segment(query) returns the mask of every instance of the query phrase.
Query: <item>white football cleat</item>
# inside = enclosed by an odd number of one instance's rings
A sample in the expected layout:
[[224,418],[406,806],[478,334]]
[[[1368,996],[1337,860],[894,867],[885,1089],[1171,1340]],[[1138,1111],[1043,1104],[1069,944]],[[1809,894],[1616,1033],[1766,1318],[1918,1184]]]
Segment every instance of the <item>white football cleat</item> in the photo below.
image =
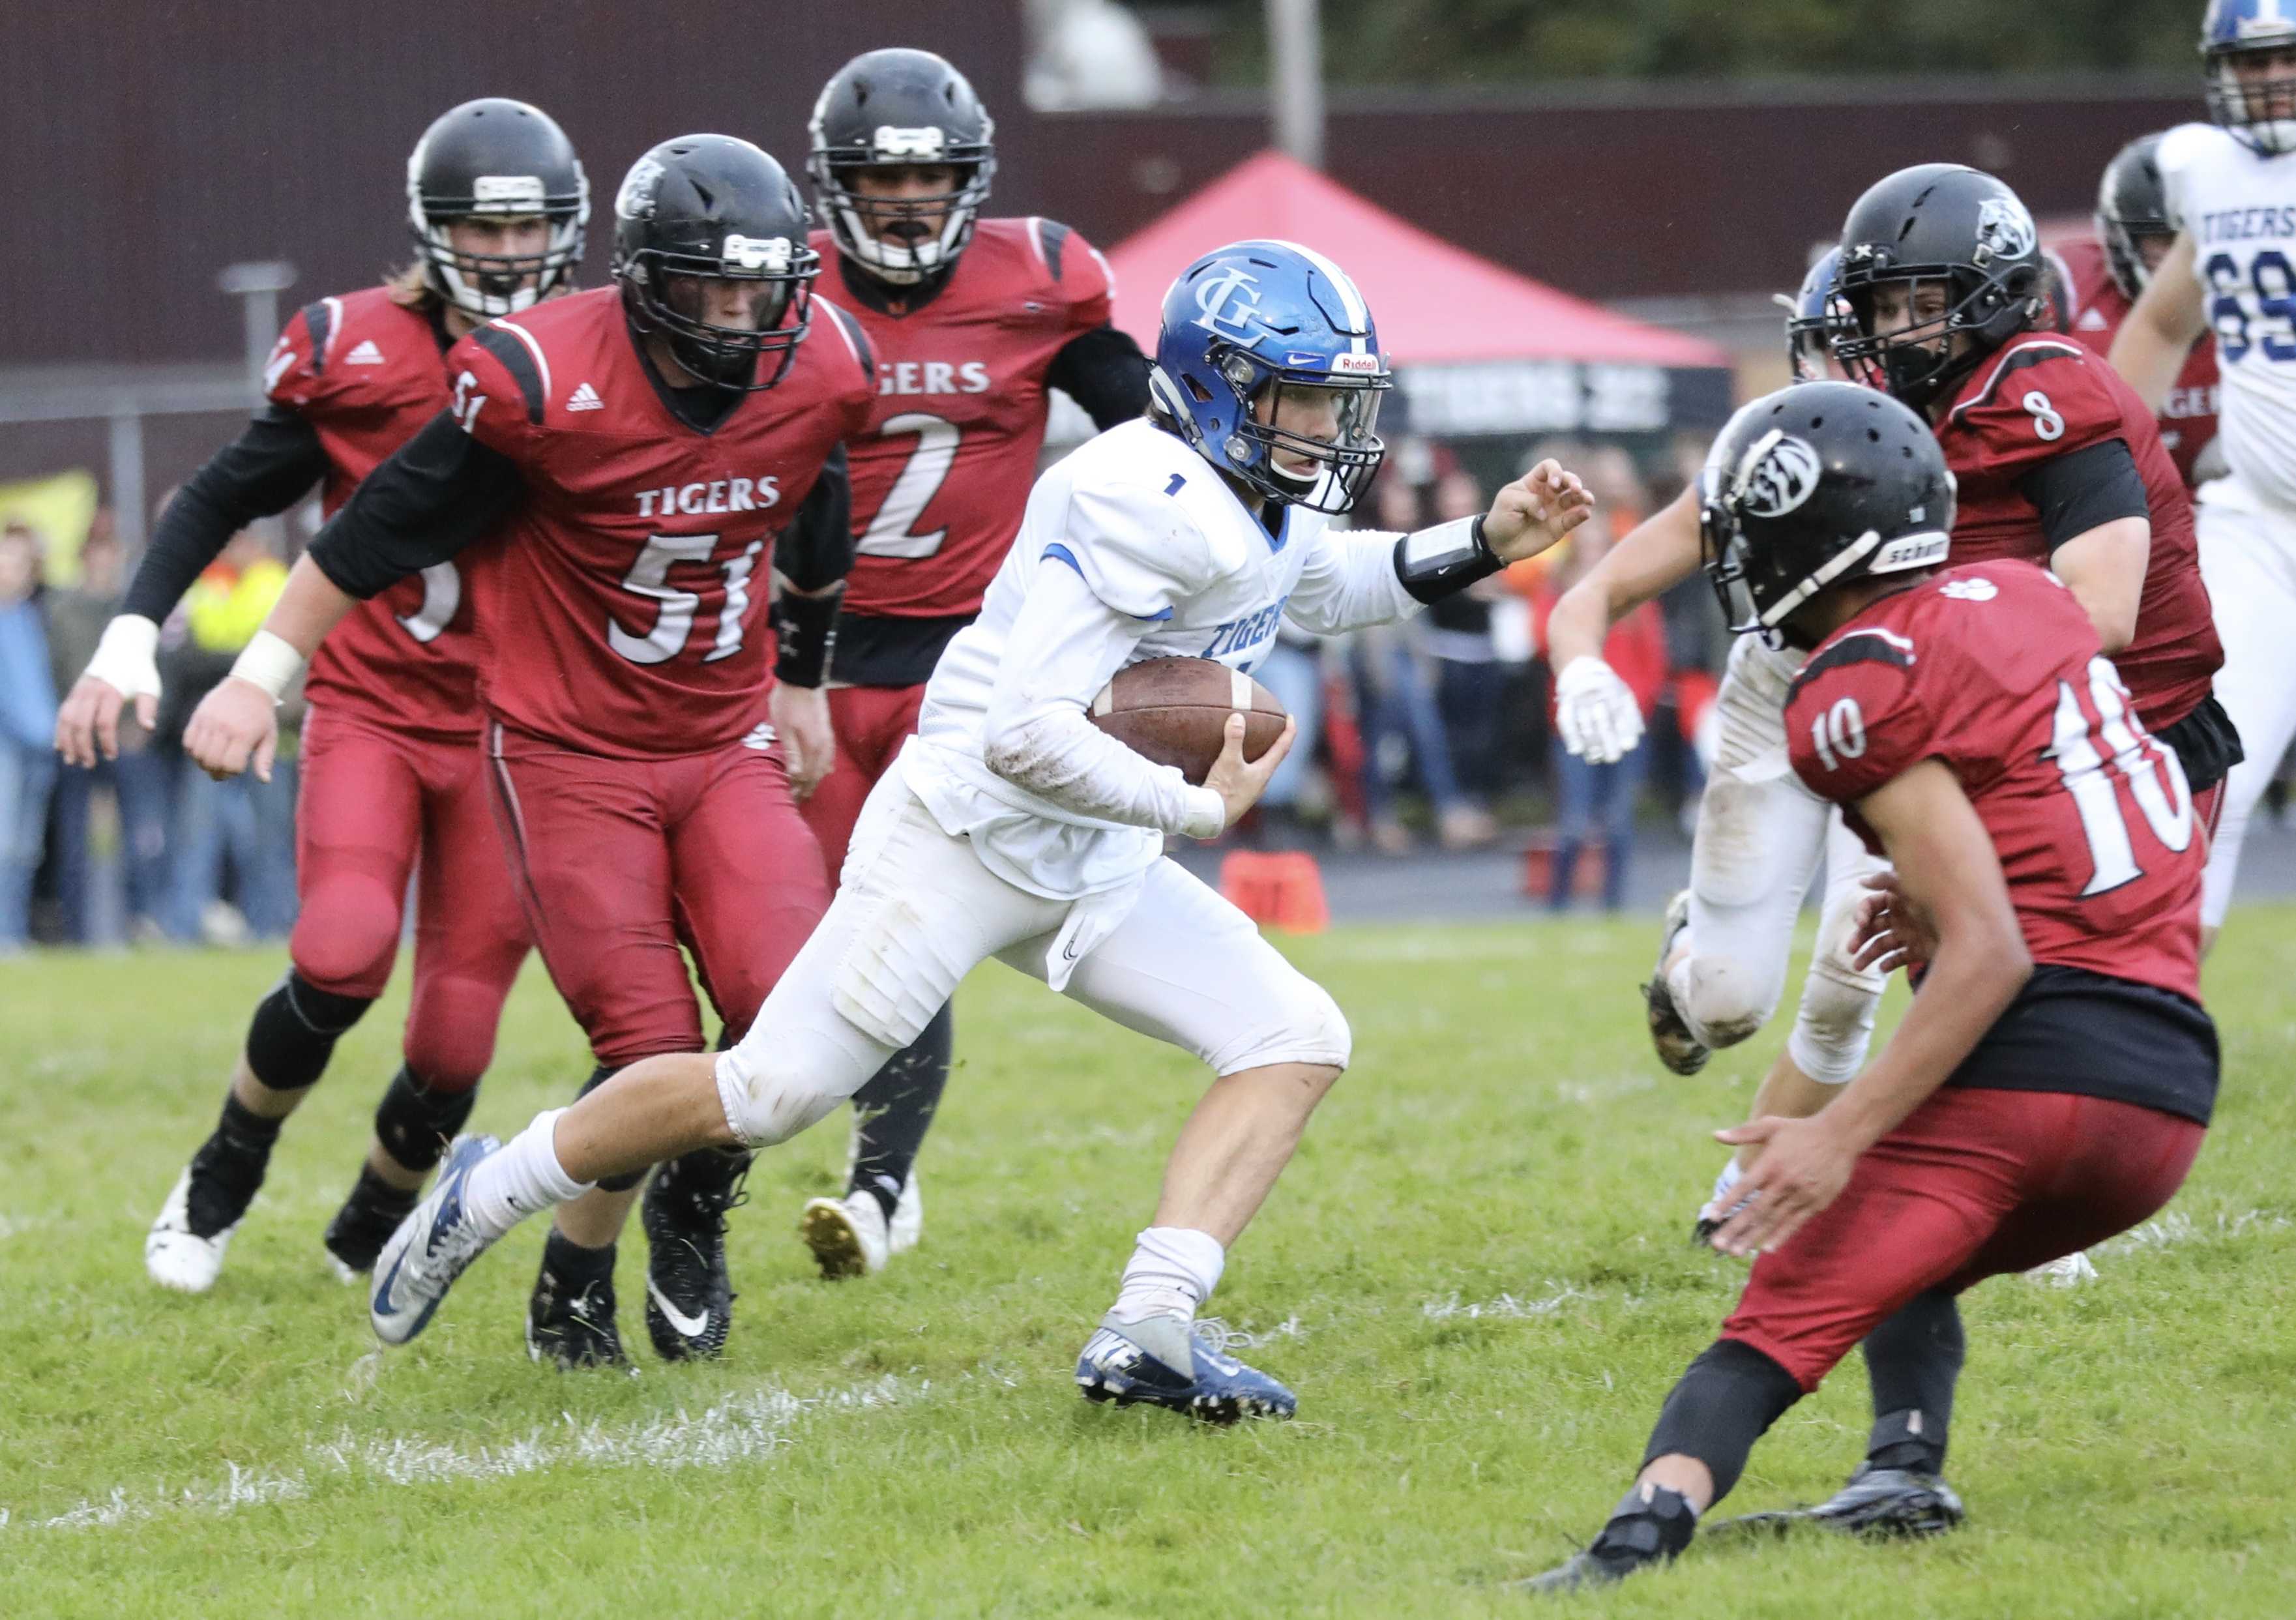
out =
[[193,1171],[184,1170],[144,1240],[144,1258],[147,1273],[159,1286],[195,1295],[209,1290],[217,1277],[237,1223],[203,1239],[191,1229],[187,1203]]
[[2041,1266],[2030,1269],[2023,1274],[2030,1280],[2060,1288],[2070,1288],[2095,1280],[2099,1273],[2085,1252],[2078,1251]]
[[914,1248],[922,1233],[922,1199],[913,1173],[889,1223],[875,1195],[863,1189],[836,1199],[818,1198],[808,1201],[800,1215],[800,1232],[826,1280],[865,1276],[882,1271],[890,1257]]

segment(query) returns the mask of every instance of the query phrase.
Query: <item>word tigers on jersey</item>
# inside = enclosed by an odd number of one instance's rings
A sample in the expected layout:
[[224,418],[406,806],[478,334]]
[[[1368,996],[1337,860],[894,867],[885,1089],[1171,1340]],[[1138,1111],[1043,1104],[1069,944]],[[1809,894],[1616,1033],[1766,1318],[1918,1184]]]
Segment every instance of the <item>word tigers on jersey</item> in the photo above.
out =
[[938,361],[880,362],[877,366],[880,396],[979,394],[989,391],[993,379],[985,362],[973,361],[958,364]]
[[2278,207],[2251,207],[2209,213],[2202,217],[2202,241],[2210,243],[2226,241],[2296,237],[2296,208]]
[[638,515],[644,517],[749,511],[770,509],[779,502],[778,475],[755,479],[737,478],[644,490],[638,493]]

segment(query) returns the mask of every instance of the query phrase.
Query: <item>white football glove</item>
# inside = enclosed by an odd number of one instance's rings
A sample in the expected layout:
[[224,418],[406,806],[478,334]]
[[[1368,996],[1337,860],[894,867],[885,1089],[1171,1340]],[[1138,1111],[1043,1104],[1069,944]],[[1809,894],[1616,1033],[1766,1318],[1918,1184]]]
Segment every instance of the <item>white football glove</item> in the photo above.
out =
[[1582,656],[1571,660],[1558,675],[1555,691],[1558,731],[1568,751],[1597,765],[1614,763],[1636,746],[1644,729],[1640,707],[1633,691],[1606,662],[1596,657]]
[[104,682],[130,701],[142,695],[158,696],[162,689],[155,656],[160,627],[152,619],[134,615],[120,615],[109,621],[83,675]]

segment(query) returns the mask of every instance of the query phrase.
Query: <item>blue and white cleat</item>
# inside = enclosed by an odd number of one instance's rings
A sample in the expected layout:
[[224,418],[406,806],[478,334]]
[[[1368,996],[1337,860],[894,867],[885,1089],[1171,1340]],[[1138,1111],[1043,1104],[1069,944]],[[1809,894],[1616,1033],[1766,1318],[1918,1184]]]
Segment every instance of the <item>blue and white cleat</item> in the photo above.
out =
[[371,1321],[377,1338],[387,1346],[405,1345],[424,1330],[452,1283],[495,1240],[480,1232],[472,1223],[463,1197],[472,1170],[502,1146],[492,1135],[464,1135],[452,1143],[432,1190],[398,1226],[378,1255],[371,1298]]
[[1128,1322],[1119,1321],[1112,1313],[1103,1318],[1079,1356],[1075,1379],[1086,1399],[1125,1405],[1144,1402],[1213,1422],[1227,1424],[1246,1417],[1291,1418],[1296,1411],[1296,1396],[1279,1382],[1221,1352],[1226,1336],[1211,1322],[1198,1322],[1176,1315],[1156,1315]]

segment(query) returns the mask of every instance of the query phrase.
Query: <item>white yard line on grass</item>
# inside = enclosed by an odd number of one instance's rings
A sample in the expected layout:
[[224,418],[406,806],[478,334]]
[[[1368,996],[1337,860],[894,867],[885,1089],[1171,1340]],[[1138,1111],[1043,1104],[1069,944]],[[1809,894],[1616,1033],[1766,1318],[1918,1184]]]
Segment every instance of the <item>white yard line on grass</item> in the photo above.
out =
[[762,1459],[791,1441],[801,1422],[824,1414],[867,1410],[923,1398],[932,1386],[888,1378],[802,1398],[775,1386],[734,1395],[692,1417],[684,1411],[621,1424],[564,1420],[563,1427],[493,1446],[410,1436],[341,1436],[306,1447],[303,1468],[282,1474],[231,1467],[224,1480],[136,1494],[122,1487],[56,1515],[29,1518],[0,1508],[0,1530],[78,1529],[140,1523],[176,1512],[223,1514],[265,1503],[306,1497],[318,1481],[340,1478],[402,1486],[459,1480],[493,1480],[568,1467],[720,1469]]
[[1542,1297],[1524,1301],[1505,1292],[1489,1301],[1463,1303],[1456,1291],[1446,1299],[1427,1301],[1422,1306],[1422,1314],[1430,1321],[1492,1318],[1520,1319],[1550,1316],[1573,1300],[1593,1301],[1595,1294],[1567,1285],[1550,1285],[1555,1290]]
[[2182,1211],[2172,1211],[2097,1246],[2102,1253],[2115,1255],[2132,1255],[2184,1246],[2194,1242],[2226,1241],[2286,1229],[2291,1223],[2286,1217],[2259,1209],[2251,1209],[2233,1215],[2219,1212],[2213,1218],[2198,1220]]

